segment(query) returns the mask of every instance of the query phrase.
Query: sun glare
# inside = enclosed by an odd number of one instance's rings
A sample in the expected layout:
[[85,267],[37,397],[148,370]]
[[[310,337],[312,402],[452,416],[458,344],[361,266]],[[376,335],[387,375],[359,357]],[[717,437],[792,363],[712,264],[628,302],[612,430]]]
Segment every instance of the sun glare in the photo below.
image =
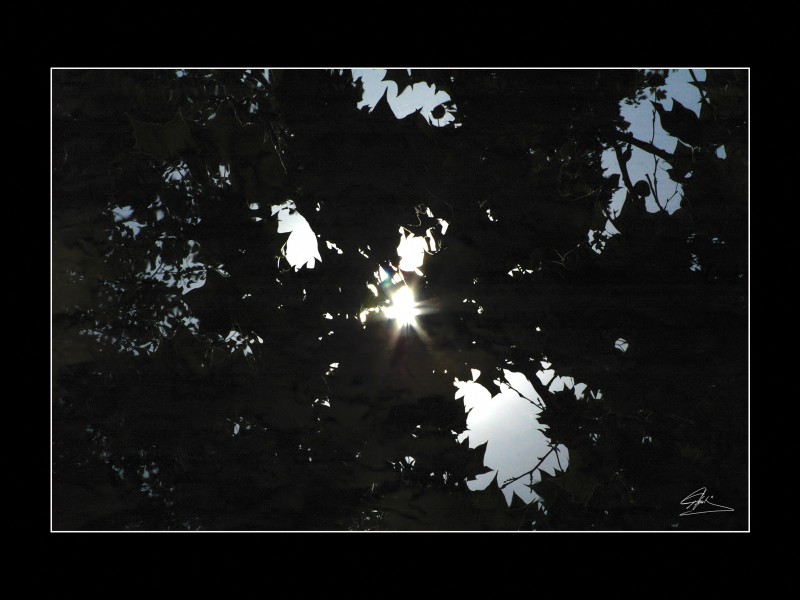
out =
[[392,305],[387,310],[387,317],[395,320],[399,326],[415,325],[416,315],[419,314],[413,292],[409,286],[402,286],[399,290],[394,293],[392,297]]

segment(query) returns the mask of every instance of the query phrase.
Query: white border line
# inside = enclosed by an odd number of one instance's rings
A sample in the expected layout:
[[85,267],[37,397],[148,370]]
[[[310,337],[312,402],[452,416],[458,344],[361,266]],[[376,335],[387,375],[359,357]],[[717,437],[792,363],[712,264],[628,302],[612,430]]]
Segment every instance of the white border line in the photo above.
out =
[[53,157],[53,123],[54,119],[53,100],[53,67],[50,71],[50,155],[49,159],[50,173],[50,240],[49,244],[50,256],[50,356],[49,378],[50,382],[50,441],[49,445],[50,463],[50,531],[53,532],[53,449],[54,444],[53,431],[53,403],[54,399],[53,348],[53,308],[54,304],[53,283],[54,278],[53,259]]
[[[267,68],[271,70],[348,69],[352,67],[50,67],[50,74],[50,289],[50,387],[51,391],[50,412],[50,533],[176,533],[180,534],[199,533],[328,533],[344,534],[349,533],[377,534],[408,533],[498,533],[545,534],[590,533],[598,534],[611,533],[644,533],[681,534],[704,533],[750,533],[751,529],[751,404],[750,391],[751,337],[750,321],[751,313],[750,290],[752,265],[751,256],[751,212],[750,208],[751,182],[751,67],[711,67],[694,66],[690,67],[452,67],[459,70],[636,70],[656,68],[683,69],[743,70],[747,72],[748,82],[748,128],[747,145],[748,167],[748,304],[747,314],[748,326],[748,412],[748,525],[746,530],[562,530],[540,531],[472,530],[410,530],[400,531],[382,530],[378,531],[350,530],[116,530],[53,530],[53,379],[53,227],[53,70],[221,70],[244,69],[259,70]],[[442,70],[450,67],[360,67],[370,69],[423,69]]]

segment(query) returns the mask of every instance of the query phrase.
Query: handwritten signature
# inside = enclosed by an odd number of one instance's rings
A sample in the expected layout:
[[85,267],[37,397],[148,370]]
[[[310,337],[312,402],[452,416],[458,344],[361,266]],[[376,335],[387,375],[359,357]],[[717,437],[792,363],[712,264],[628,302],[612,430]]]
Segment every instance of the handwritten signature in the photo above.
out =
[[[707,495],[707,487],[701,487],[684,498],[679,504],[688,508],[678,516],[687,516],[720,512],[726,512],[733,511],[733,508],[728,507],[711,502],[713,495]],[[708,510],[698,510],[699,507],[708,508]]]

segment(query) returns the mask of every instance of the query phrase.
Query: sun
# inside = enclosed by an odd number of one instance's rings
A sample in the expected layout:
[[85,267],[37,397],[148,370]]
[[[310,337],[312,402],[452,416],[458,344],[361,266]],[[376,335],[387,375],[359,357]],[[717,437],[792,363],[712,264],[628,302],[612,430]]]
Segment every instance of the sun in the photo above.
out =
[[387,317],[395,320],[399,327],[412,326],[416,326],[416,316],[420,313],[412,290],[409,286],[403,285],[391,296],[392,304],[386,310]]

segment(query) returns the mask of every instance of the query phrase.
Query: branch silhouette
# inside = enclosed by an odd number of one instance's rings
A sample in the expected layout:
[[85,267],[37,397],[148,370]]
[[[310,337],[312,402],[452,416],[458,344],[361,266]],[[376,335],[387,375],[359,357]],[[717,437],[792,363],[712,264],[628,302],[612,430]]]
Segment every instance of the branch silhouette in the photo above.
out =
[[617,132],[615,137],[619,141],[626,142],[669,162],[673,159],[673,155],[658,147],[651,143],[637,139],[632,134]]
[[539,468],[550,454],[555,451],[558,453],[557,449],[557,444],[554,443],[550,445],[550,449],[539,461],[532,469],[516,477],[506,480],[500,488],[501,490],[503,489],[512,483],[526,476],[530,475]]

